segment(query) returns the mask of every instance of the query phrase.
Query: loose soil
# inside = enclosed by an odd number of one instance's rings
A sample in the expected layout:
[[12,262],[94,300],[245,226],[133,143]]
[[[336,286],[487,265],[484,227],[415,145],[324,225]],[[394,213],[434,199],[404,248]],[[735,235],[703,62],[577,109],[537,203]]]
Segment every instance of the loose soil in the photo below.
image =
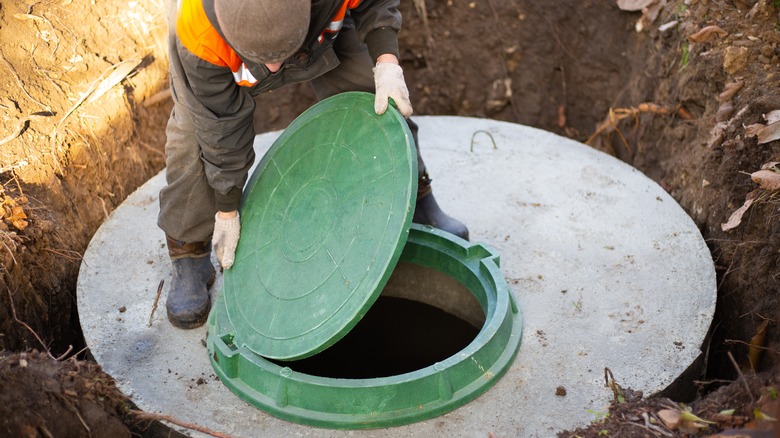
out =
[[[642,13],[621,11],[613,1],[577,0],[542,2],[527,0],[419,0],[401,2],[405,21],[400,37],[403,65],[417,114],[486,117],[529,125],[585,142],[640,169],[667,190],[693,218],[711,249],[718,276],[718,307],[708,345],[707,368],[693,388],[694,400],[651,399],[614,404],[606,420],[561,436],[702,436],[733,427],[756,426],[754,407],[770,412],[780,345],[778,326],[780,267],[780,194],[762,189],[736,229],[725,231],[720,227],[758,186],[749,176],[767,162],[780,161],[780,140],[761,144],[744,127],[764,122],[763,115],[780,107],[780,3],[773,0],[670,0],[655,22],[639,33],[634,28]],[[59,434],[79,436],[100,428],[87,411],[105,410],[104,421],[115,423],[118,403],[100,404],[64,383],[71,378],[103,383],[87,353],[59,362],[29,352],[34,348],[69,358],[83,347],[75,300],[75,286],[82,254],[95,230],[128,194],[164,167],[165,122],[172,106],[167,91],[165,1],[27,0],[0,4],[0,200],[4,206],[0,228],[0,352],[0,383],[3,406],[20,406],[25,398],[60,401],[0,412],[0,433],[46,434],[48,418],[61,418]],[[297,84],[259,97],[255,123],[258,132],[282,129],[316,100],[308,84]],[[711,420],[722,409],[736,409],[734,416],[687,432],[666,428],[656,417],[660,410],[679,407],[682,400],[700,417]],[[693,42],[689,37],[710,24],[724,30],[707,41]],[[717,98],[734,81],[743,87],[725,105]],[[110,384],[99,386],[109,400],[122,400]],[[658,26],[676,21],[662,32]],[[38,415],[21,415],[25,408]]]

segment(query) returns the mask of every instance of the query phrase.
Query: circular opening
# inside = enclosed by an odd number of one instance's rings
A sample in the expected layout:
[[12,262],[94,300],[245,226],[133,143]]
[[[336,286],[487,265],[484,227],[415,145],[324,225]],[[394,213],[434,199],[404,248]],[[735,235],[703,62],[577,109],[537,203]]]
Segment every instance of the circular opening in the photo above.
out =
[[431,305],[408,299],[388,296],[380,296],[369,312],[343,339],[324,351],[306,359],[286,362],[278,361],[273,362],[298,372],[324,377],[358,379],[392,376],[409,372],[432,365],[453,355],[464,348],[477,336],[479,329],[460,318]]

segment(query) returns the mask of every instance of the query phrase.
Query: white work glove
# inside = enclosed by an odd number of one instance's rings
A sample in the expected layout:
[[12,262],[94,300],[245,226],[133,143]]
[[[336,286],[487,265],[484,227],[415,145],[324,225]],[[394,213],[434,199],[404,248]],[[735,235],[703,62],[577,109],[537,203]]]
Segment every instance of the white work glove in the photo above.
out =
[[386,112],[389,102],[389,98],[393,99],[399,111],[403,117],[407,118],[413,113],[408,91],[400,65],[388,62],[378,62],[373,70],[376,90],[375,107],[375,112],[380,115]]
[[219,212],[215,217],[215,226],[212,240],[218,262],[223,269],[230,269],[235,261],[235,253],[240,233],[240,219],[237,211],[236,217],[229,219],[223,219],[219,217]]

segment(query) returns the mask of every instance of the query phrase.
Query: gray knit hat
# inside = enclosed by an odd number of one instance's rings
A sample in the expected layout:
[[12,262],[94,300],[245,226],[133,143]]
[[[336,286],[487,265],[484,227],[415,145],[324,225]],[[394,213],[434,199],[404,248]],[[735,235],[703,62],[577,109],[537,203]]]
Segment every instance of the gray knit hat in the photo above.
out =
[[307,33],[310,20],[310,0],[215,0],[214,5],[219,25],[228,43],[241,55],[256,63],[269,63],[280,62],[292,55],[301,47]]

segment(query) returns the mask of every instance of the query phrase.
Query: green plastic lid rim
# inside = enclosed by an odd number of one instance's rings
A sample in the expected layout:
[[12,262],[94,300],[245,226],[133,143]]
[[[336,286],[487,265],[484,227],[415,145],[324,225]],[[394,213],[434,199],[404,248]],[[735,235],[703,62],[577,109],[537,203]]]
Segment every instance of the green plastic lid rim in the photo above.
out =
[[[350,92],[336,95],[324,100],[307,110],[286,129],[262,158],[247,184],[242,198],[241,213],[247,222],[236,252],[237,266],[224,274],[223,293],[228,303],[229,315],[241,336],[237,336],[236,345],[247,345],[258,354],[279,360],[297,360],[311,356],[329,347],[349,332],[373,303],[381,292],[401,254],[412,218],[411,204],[417,189],[417,159],[411,134],[405,121],[398,111],[392,108],[380,117],[374,113],[372,93]],[[362,209],[370,219],[385,219],[384,228],[359,228],[360,232],[372,231],[374,239],[363,239],[359,242],[375,242],[365,264],[366,271],[343,271],[343,259],[333,258],[325,261],[337,265],[333,275],[322,278],[334,284],[342,274],[350,292],[343,290],[333,296],[333,302],[340,305],[329,305],[328,311],[304,327],[289,327],[285,321],[295,321],[290,319],[256,318],[254,312],[247,316],[244,309],[273,309],[268,306],[258,304],[260,295],[248,296],[246,285],[240,278],[246,273],[249,259],[258,260],[256,253],[262,251],[270,255],[277,252],[264,250],[262,245],[277,245],[281,240],[267,240],[260,245],[244,236],[251,231],[247,226],[260,223],[280,223],[274,220],[278,211],[257,208],[267,203],[252,200],[277,200],[276,187],[281,192],[312,186],[310,178],[325,177],[312,172],[322,171],[331,178],[335,175],[349,175],[353,172],[331,173],[328,168],[339,169],[330,158],[336,154],[332,152],[326,164],[314,171],[306,165],[323,163],[316,160],[303,160],[302,156],[316,156],[315,150],[334,150],[340,147],[363,158],[366,172],[355,172],[364,178],[393,178],[392,185],[384,184],[388,190],[393,189],[388,198],[370,197]],[[261,281],[254,279],[266,297],[273,290]],[[333,249],[330,244],[339,241],[327,235],[328,241],[322,241],[320,248]],[[354,130],[363,132],[363,143],[353,144]],[[307,265],[302,272],[317,272],[318,266]],[[255,321],[273,321],[274,327],[257,325]],[[342,245],[343,254],[359,254],[346,246]],[[296,172],[298,163],[305,163],[302,167],[308,173]],[[377,215],[381,208],[390,209],[385,216]],[[274,187],[269,191],[255,190],[257,187]],[[292,185],[286,173],[295,174]],[[378,181],[373,179],[363,179],[364,183]],[[305,217],[319,217],[311,214],[305,211]],[[388,165],[383,158],[392,158]],[[355,223],[371,224],[370,220]],[[282,237],[297,236],[294,232]],[[292,287],[288,290],[307,290]],[[311,254],[325,254],[324,250]],[[271,268],[264,272],[278,272]],[[345,200],[336,196],[339,203]],[[350,141],[337,143],[345,138]],[[377,173],[376,168],[386,173]],[[254,220],[249,220],[254,212]],[[381,167],[390,165],[391,169]],[[337,177],[333,181],[343,180]]]

